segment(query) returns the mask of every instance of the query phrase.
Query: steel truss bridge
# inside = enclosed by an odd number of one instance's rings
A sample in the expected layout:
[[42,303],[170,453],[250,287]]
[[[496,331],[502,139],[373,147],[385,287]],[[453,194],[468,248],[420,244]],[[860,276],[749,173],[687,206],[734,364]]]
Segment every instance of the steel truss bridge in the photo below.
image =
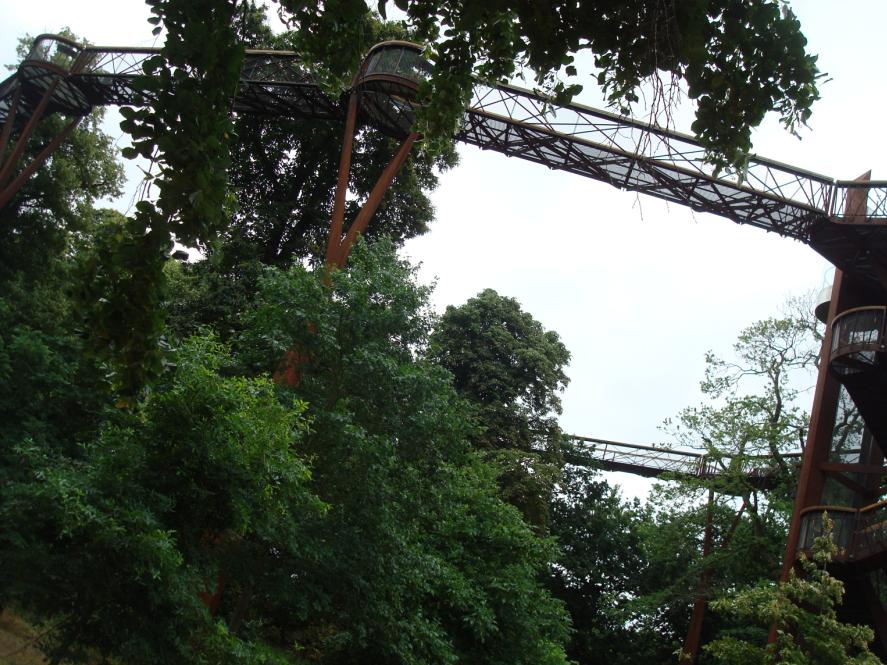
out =
[[[539,93],[509,85],[475,85],[456,140],[690,207],[806,243],[837,267],[823,354],[782,573],[783,580],[821,527],[823,513],[842,514],[836,536],[849,597],[844,604],[876,628],[881,652],[887,657],[887,614],[865,574],[873,568],[887,568],[887,504],[869,502],[883,494],[884,454],[887,450],[887,188],[887,181],[870,181],[868,174],[852,181],[842,181],[753,155],[742,172],[718,172],[706,162],[704,149],[693,137],[579,104],[559,104]],[[413,130],[417,84],[429,70],[418,46],[402,42],[387,42],[370,49],[350,89],[340,99],[329,96],[313,80],[309,67],[292,52],[248,50],[230,109],[235,113],[328,120],[345,124],[345,133],[327,253],[328,264],[342,265],[355,238],[364,228],[418,136]],[[41,35],[20,67],[0,85],[0,209],[9,202],[18,190],[95,106],[109,105],[147,106],[153,101],[139,81],[160,57],[160,49],[85,46],[56,35]],[[567,461],[652,477],[668,474],[687,477],[714,478],[739,472],[761,489],[770,486],[775,476],[772,458],[735,459],[572,436],[564,444]],[[349,173],[351,136],[362,125],[403,141],[343,239],[343,211]],[[853,463],[829,461],[840,382],[852,396],[876,445]],[[18,164],[40,119],[54,112],[68,117],[68,124],[26,165]],[[696,658],[705,608],[704,573],[683,652]],[[856,495],[850,506],[819,505],[831,481],[837,481]],[[298,353],[289,352],[293,363],[274,375],[298,382]],[[708,519],[702,556],[712,552],[711,523]]]
[[[693,137],[579,104],[559,104],[541,94],[509,85],[476,85],[457,140],[666,200],[790,237],[808,244],[841,269],[883,284],[887,281],[887,182],[842,181],[752,155],[742,173],[718,173],[705,160],[704,150]],[[0,124],[6,128],[0,147],[5,149],[11,126],[26,127],[30,119],[50,113],[60,113],[77,119],[100,105],[147,105],[152,101],[137,83],[149,59],[159,56],[159,49],[145,48],[85,46],[55,35],[41,35],[18,70],[0,84]],[[340,100],[323,93],[297,55],[292,52],[248,50],[231,108],[238,113],[345,121],[347,95]],[[412,102],[395,88],[364,88],[358,121],[401,139],[407,135],[412,119]],[[402,49],[398,62],[379,60],[376,72],[417,80],[423,71],[419,56]],[[11,175],[0,171],[0,189]]]
[[[578,466],[592,466],[603,470],[622,472],[649,478],[666,477],[708,480],[720,478],[744,478],[750,486],[759,489],[771,489],[782,471],[778,463],[772,456],[764,455],[739,456],[717,455],[653,446],[648,446],[580,436],[565,436],[563,445],[564,457],[568,463]],[[793,470],[797,468],[802,453],[793,452],[782,455],[783,463]]]

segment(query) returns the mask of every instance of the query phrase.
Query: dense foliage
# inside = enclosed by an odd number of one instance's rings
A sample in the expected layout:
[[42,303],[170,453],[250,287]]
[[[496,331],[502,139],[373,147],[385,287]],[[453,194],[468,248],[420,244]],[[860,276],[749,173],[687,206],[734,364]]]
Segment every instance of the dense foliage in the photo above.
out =
[[159,170],[145,183],[158,188],[156,200],[139,200],[135,214],[110,232],[99,235],[96,256],[86,265],[87,300],[94,304],[91,318],[99,349],[114,363],[115,381],[126,400],[133,401],[161,369],[162,355],[159,343],[164,324],[158,306],[164,283],[161,261],[175,239],[190,246],[207,247],[227,224],[232,203],[227,183],[228,150],[232,129],[229,102],[238,82],[243,58],[243,46],[238,40],[233,20],[238,3],[234,0],[187,2],[150,0],[156,34],[165,27],[166,39],[160,53],[144,62],[145,75],[136,82],[145,98],[153,100],[150,105],[139,108],[122,107],[123,129],[129,133],[133,144],[122,151],[127,158],[142,157]]
[[558,606],[541,587],[538,579],[551,555],[550,543],[536,538],[515,511],[497,499],[490,469],[470,451],[468,411],[453,389],[449,373],[422,357],[431,325],[426,288],[415,285],[410,266],[395,259],[392,247],[381,244],[373,250],[358,249],[347,272],[333,273],[331,287],[324,287],[323,278],[298,267],[285,272],[270,271],[263,279],[259,299],[238,345],[245,367],[267,372],[285,350],[297,344],[309,360],[302,368],[297,394],[311,405],[306,413],[312,422],[304,453],[311,459],[320,498],[332,506],[320,537],[327,549],[305,581],[320,587],[324,599],[304,628],[312,645],[327,653],[332,662],[564,663],[558,643],[566,630]]
[[745,589],[730,597],[720,600],[715,606],[719,611],[735,615],[746,621],[763,627],[776,626],[776,641],[766,647],[729,636],[723,637],[706,646],[706,651],[723,665],[774,665],[778,664],[809,665],[832,663],[847,665],[876,665],[881,662],[867,647],[874,637],[873,631],[867,626],[848,624],[840,621],[837,614],[844,592],[844,584],[829,574],[827,567],[838,549],[832,539],[833,524],[825,516],[824,535],[816,539],[813,546],[813,560],[802,557],[799,574],[793,570],[785,583],[777,585],[771,584]]
[[639,593],[647,564],[642,528],[644,515],[638,502],[625,502],[615,488],[602,479],[592,469],[567,467],[551,500],[550,528],[560,547],[560,552],[552,569],[549,586],[556,597],[563,600],[570,614],[574,628],[567,650],[569,657],[584,665],[614,663],[639,664],[670,661],[671,647],[631,605]]
[[561,467],[560,432],[556,418],[561,411],[560,393],[569,382],[564,370],[571,356],[555,331],[548,331],[514,300],[487,289],[461,306],[450,306],[440,319],[432,339],[432,354],[436,361],[452,373],[456,389],[476,407],[480,430],[473,439],[476,447],[484,451],[499,466],[503,497],[521,509],[527,520],[541,528],[545,526],[551,493]]
[[[181,341],[170,334],[164,369],[145,400],[127,409],[114,409],[114,395],[86,354],[76,356],[89,372],[83,376],[52,373],[65,359],[52,348],[42,350],[48,370],[39,378],[55,389],[69,389],[70,411],[86,410],[86,426],[51,428],[54,410],[24,412],[4,430],[4,482],[0,494],[0,602],[44,624],[43,649],[59,659],[85,663],[98,654],[132,663],[222,662],[565,663],[566,615],[542,584],[554,544],[535,535],[516,510],[498,499],[494,471],[471,451],[469,410],[453,389],[449,373],[422,358],[431,326],[426,289],[415,285],[410,267],[395,260],[392,247],[380,245],[372,252],[361,246],[347,272],[337,272],[328,287],[324,271],[266,269],[231,348],[216,343],[210,330]],[[280,352],[298,341],[310,359],[297,392],[274,388],[267,377]],[[188,303],[196,277],[171,264],[166,272],[178,303]],[[40,319],[28,310],[18,312],[32,327],[14,331],[21,344],[41,341]],[[27,394],[3,393],[5,411],[42,396],[26,384]],[[195,328],[186,305],[178,314],[184,328]],[[61,329],[57,334],[71,345],[77,335]]]
[[[748,148],[748,130],[774,107],[791,127],[805,120],[815,96],[816,67],[792,14],[774,0],[643,3],[479,3],[395,0],[405,24],[382,24],[361,0],[279,3],[296,31],[273,37],[253,2],[151,0],[153,26],[166,29],[166,42],[140,84],[152,104],[123,111],[134,144],[127,154],[150,160],[150,192],[131,218],[96,208],[96,199],[117,193],[121,176],[111,143],[93,115],[0,214],[0,607],[9,607],[41,627],[41,646],[54,662],[193,663],[567,664],[666,662],[681,643],[703,571],[714,571],[711,598],[772,578],[779,561],[792,468],[780,455],[794,443],[803,414],[793,407],[787,372],[810,361],[803,345],[808,329],[793,319],[765,321],[742,333],[736,367],[711,356],[703,391],[710,402],[681,414],[674,435],[705,450],[724,472],[717,483],[668,481],[645,506],[627,502],[592,470],[564,467],[557,419],[570,353],[514,300],[489,290],[436,318],[411,266],[397,257],[395,244],[424,230],[434,215],[426,193],[436,185],[436,169],[453,165],[452,131],[473,76],[501,80],[527,65],[540,84],[565,97],[576,91],[557,77],[579,75],[572,58],[583,49],[594,53],[597,81],[620,109],[635,101],[639,83],[660,71],[683,79],[699,106],[695,129],[717,164],[738,166]],[[433,75],[420,92],[432,103],[421,119],[425,148],[403,170],[368,237],[392,237],[358,247],[345,271],[307,268],[323,244],[342,129],[318,123],[229,117],[228,103],[246,45],[292,46],[307,55],[330,87],[348,80],[369,44],[391,37],[432,41]],[[760,638],[742,593],[722,606],[741,611],[707,620],[703,639],[721,638],[710,654],[746,653],[735,637]],[[359,132],[349,207],[360,205],[391,152],[389,139]],[[779,485],[766,493],[749,483],[734,460],[761,451],[777,457]],[[705,510],[699,496],[719,492],[712,506],[716,556],[700,557]],[[299,379],[286,389],[269,379],[284,353],[297,349]],[[204,250],[202,260],[183,266],[166,259],[173,238]],[[835,585],[813,570],[811,585],[820,584],[826,621],[838,598]],[[828,625],[861,656],[867,632]],[[738,377],[760,377],[754,391],[738,393]],[[52,117],[39,130],[43,139],[58,129]],[[809,618],[789,607],[793,629]]]

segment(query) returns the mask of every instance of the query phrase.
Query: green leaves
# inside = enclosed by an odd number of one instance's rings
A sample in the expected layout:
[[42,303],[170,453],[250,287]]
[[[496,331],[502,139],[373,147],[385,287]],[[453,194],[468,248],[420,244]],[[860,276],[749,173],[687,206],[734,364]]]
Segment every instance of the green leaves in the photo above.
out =
[[431,320],[427,288],[417,285],[412,267],[396,258],[390,243],[380,242],[371,248],[360,242],[345,270],[313,274],[298,265],[285,272],[271,268],[261,281],[258,299],[235,346],[239,361],[254,371],[266,368],[288,349],[298,350],[300,380],[294,394],[307,402],[311,428],[305,440],[317,493],[331,508],[316,532],[323,549],[315,565],[299,577],[317,594],[317,610],[298,623],[295,631],[308,651],[322,653],[328,662],[467,663],[494,665],[564,664],[565,617],[560,607],[537,581],[553,555],[550,542],[536,538],[514,509],[497,498],[494,470],[472,454],[468,440],[471,425],[466,406],[453,389],[449,373],[425,359]]
[[302,416],[305,405],[293,400],[282,406],[269,380],[220,376],[229,354],[216,341],[206,337],[190,339],[175,356],[176,368],[166,373],[142,411],[108,413],[98,439],[84,443],[78,458],[55,454],[46,446],[26,441],[17,446],[19,472],[0,494],[0,522],[3,534],[18,534],[15,542],[0,537],[0,580],[6,598],[57,622],[50,636],[55,656],[68,659],[71,644],[126,662],[202,663],[205,653],[246,654],[262,647],[251,643],[256,636],[219,635],[197,592],[214,587],[219,576],[228,577],[226,603],[220,611],[231,626],[239,603],[266,592],[292,573],[298,560],[309,555],[304,528],[325,510],[309,489],[311,476],[297,449],[308,425]]
[[167,38],[160,54],[143,62],[144,74],[137,83],[152,101],[150,108],[121,108],[122,128],[131,135],[132,145],[121,152],[125,158],[143,157],[159,169],[152,181],[160,193],[155,201],[139,201],[134,218],[124,225],[126,239],[115,234],[101,242],[96,254],[85,271],[92,278],[90,288],[92,322],[115,369],[124,403],[130,403],[158,374],[161,364],[162,316],[157,306],[163,290],[162,264],[166,248],[174,239],[188,246],[206,248],[228,224],[233,199],[227,190],[228,138],[231,134],[230,102],[238,84],[243,52],[232,24],[237,2],[152,0],[152,25],[166,27]]
[[814,542],[814,561],[801,556],[800,571],[792,570],[786,583],[742,589],[712,604],[715,609],[765,627],[776,625],[778,639],[764,648],[732,637],[721,638],[704,647],[716,662],[728,665],[743,663],[810,665],[829,663],[875,665],[881,661],[868,649],[875,633],[867,626],[854,625],[840,621],[837,614],[844,592],[844,584],[829,574],[827,567],[837,550],[832,538],[832,522],[824,519],[825,533]]
[[544,530],[550,492],[561,467],[559,431],[555,417],[561,410],[559,394],[569,381],[563,369],[571,356],[554,331],[547,331],[514,300],[487,289],[460,307],[449,306],[440,320],[431,339],[433,358],[453,374],[456,389],[476,407],[476,416],[482,431],[473,438],[476,447],[488,452],[499,468],[503,497],[521,509],[529,522]]

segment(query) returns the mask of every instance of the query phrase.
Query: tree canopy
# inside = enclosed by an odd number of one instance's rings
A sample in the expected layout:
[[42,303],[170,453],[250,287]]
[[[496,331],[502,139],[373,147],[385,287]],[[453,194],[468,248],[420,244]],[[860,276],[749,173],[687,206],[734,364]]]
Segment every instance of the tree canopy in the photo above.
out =
[[512,298],[500,296],[495,290],[487,289],[459,307],[449,306],[441,318],[431,339],[431,352],[436,361],[452,373],[456,389],[475,406],[480,429],[474,440],[474,445],[500,464],[503,495],[520,508],[530,521],[544,528],[550,494],[561,468],[560,433],[556,418],[561,412],[560,394],[569,382],[564,370],[571,356],[555,331],[548,331]]

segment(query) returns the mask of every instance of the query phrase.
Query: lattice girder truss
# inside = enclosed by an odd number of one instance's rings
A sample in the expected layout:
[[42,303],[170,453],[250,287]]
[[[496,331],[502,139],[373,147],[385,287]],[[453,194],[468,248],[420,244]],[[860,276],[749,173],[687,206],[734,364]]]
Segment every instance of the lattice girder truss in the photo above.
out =
[[[839,182],[825,176],[752,155],[742,172],[717,172],[705,159],[704,150],[693,137],[578,104],[559,104],[535,92],[508,85],[489,86],[478,83],[457,138],[461,141],[656,197],[784,235],[807,243],[845,271],[854,271],[883,283],[887,270],[887,182]],[[148,59],[160,56],[157,48],[85,47],[54,36],[42,36],[45,43],[64,41],[76,56],[61,69],[41,59],[40,51],[35,44],[34,59],[26,60],[12,77],[0,83],[0,126],[6,121],[17,98],[16,126],[29,119],[44,92],[53,85],[52,99],[45,111],[81,115],[97,105],[138,105],[150,103],[139,90],[136,79],[144,74]],[[235,112],[278,116],[344,120],[344,103],[323,93],[295,54],[283,51],[247,51],[239,87],[231,106]],[[375,124],[388,133],[404,124],[401,117],[382,123],[377,114],[385,108],[409,112],[403,101],[392,94],[392,102],[360,117],[362,122]],[[865,205],[854,219],[843,218],[844,203],[850,192],[864,188]]]
[[[566,462],[581,466],[590,465],[609,471],[619,471],[645,477],[659,477],[667,474],[679,477],[706,479],[730,476],[742,476],[755,487],[768,488],[781,470],[779,464],[772,456],[758,455],[745,456],[741,459],[725,455],[712,455],[699,452],[633,444],[580,436],[567,436],[563,444]],[[783,455],[783,462],[793,467],[800,461],[800,453],[793,452]]]

